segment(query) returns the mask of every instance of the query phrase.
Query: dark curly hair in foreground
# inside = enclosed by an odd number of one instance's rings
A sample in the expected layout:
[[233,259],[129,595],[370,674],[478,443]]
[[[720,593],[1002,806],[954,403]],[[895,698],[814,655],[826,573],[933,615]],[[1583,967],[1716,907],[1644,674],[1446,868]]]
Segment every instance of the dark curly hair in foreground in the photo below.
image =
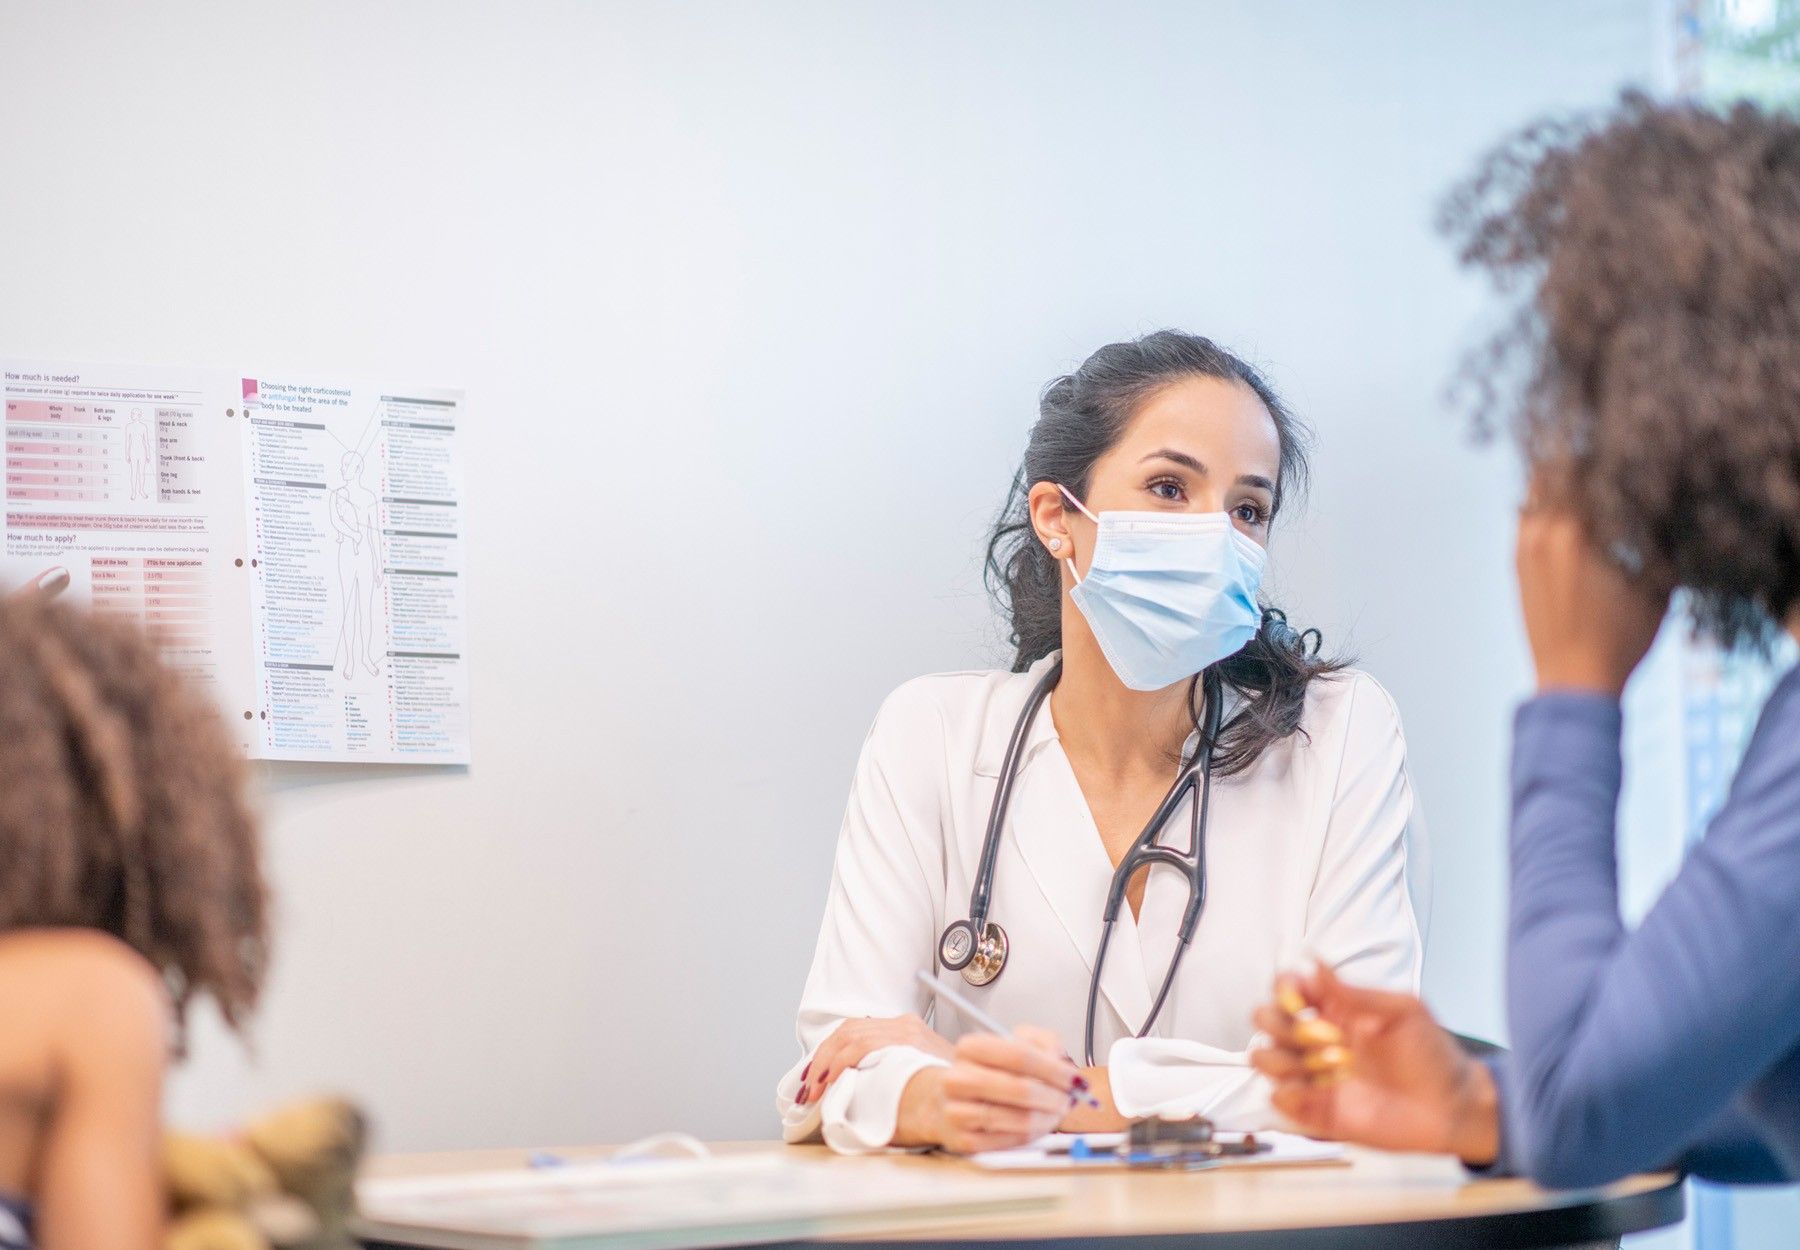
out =
[[1689,104],[1664,105],[1632,92],[1601,117],[1537,124],[1500,146],[1446,202],[1440,220],[1466,264],[1486,269],[1501,289],[1521,293],[1522,305],[1505,328],[1466,362],[1459,380],[1472,396],[1477,432],[1492,433],[1498,412],[1509,414],[1528,461],[1557,484],[1599,545],[1652,584],[1686,587],[1695,625],[1725,643],[1765,643],[1800,602],[1800,121],[1741,104],[1724,113]]
[[239,1029],[260,992],[268,957],[267,900],[254,821],[245,802],[242,766],[216,711],[161,661],[144,635],[124,621],[87,615],[30,594],[0,600],[0,931],[47,926],[79,926],[108,932],[130,945],[163,974],[180,1014],[195,994],[211,994],[228,1022]]

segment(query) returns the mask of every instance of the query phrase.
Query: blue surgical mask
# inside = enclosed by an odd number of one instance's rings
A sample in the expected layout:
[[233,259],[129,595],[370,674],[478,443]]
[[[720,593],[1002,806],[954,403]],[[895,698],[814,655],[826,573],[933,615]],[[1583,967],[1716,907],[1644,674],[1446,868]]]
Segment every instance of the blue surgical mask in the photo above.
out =
[[1242,533],[1225,513],[1104,512],[1097,517],[1066,489],[1059,486],[1066,499],[1098,525],[1097,543],[1085,578],[1068,561],[1077,583],[1070,595],[1124,685],[1139,692],[1166,688],[1237,652],[1257,634],[1262,615],[1256,599],[1266,558],[1265,549]]

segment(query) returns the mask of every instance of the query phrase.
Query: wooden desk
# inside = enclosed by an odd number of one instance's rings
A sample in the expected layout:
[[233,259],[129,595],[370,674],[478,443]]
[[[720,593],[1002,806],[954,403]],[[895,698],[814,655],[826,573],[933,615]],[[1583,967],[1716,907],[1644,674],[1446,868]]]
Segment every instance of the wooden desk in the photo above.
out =
[[[1032,1214],[933,1226],[913,1234],[803,1244],[856,1250],[916,1250],[925,1245],[981,1250],[1029,1247],[1057,1250],[1467,1250],[1492,1247],[1508,1250],[1609,1244],[1625,1234],[1672,1224],[1684,1215],[1679,1179],[1667,1174],[1637,1177],[1599,1191],[1547,1192],[1514,1180],[1470,1181],[1452,1160],[1353,1150],[1349,1166],[1224,1169],[1194,1173],[1121,1172],[1031,1175],[1064,1187],[1067,1197],[1060,1207]],[[718,1152],[783,1150],[788,1158],[838,1170],[847,1184],[877,1168],[933,1169],[970,1174],[970,1165],[944,1155],[833,1156],[822,1147],[794,1147],[771,1143],[728,1143],[713,1147]],[[524,1166],[527,1156],[520,1150],[376,1158],[367,1174],[398,1176]],[[557,1151],[571,1159],[605,1152],[597,1148]]]

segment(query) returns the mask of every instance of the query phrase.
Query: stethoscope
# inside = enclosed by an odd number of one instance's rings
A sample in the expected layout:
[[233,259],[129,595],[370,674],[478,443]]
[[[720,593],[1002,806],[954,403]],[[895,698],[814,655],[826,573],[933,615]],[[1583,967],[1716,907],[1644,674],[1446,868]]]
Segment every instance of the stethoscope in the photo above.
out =
[[[1205,840],[1208,826],[1213,748],[1219,733],[1222,713],[1222,683],[1214,667],[1194,680],[1203,683],[1206,721],[1195,756],[1184,763],[1167,794],[1114,871],[1103,913],[1103,928],[1088,989],[1084,1035],[1086,1064],[1094,1065],[1094,1033],[1102,969],[1120,909],[1133,876],[1146,867],[1159,864],[1180,868],[1189,883],[1189,899],[1178,930],[1179,940],[1149,1014],[1136,1037],[1147,1037],[1165,1004],[1182,959],[1192,941],[1205,904],[1206,884]],[[988,917],[997,851],[1021,755],[1030,726],[1059,679],[1062,665],[1059,659],[1034,688],[1013,729],[1003,761],[986,828],[967,918],[948,925],[940,939],[939,958],[945,968],[959,972],[971,986],[986,986],[1002,973],[1009,953],[1006,932]],[[1192,807],[1189,847],[1186,853],[1158,844],[1157,839],[1182,802],[1197,786],[1199,793]]]

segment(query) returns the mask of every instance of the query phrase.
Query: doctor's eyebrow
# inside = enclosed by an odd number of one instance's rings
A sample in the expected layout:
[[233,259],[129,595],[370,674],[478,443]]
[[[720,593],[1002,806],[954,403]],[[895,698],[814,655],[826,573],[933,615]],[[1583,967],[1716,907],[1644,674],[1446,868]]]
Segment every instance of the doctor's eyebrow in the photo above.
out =
[[[1201,461],[1189,454],[1174,449],[1164,448],[1152,452],[1143,457],[1140,463],[1155,459],[1165,459],[1185,467],[1204,477],[1208,472],[1207,466]],[[1265,476],[1256,474],[1243,474],[1236,479],[1237,484],[1250,486],[1273,492],[1275,488],[1273,481]]]

